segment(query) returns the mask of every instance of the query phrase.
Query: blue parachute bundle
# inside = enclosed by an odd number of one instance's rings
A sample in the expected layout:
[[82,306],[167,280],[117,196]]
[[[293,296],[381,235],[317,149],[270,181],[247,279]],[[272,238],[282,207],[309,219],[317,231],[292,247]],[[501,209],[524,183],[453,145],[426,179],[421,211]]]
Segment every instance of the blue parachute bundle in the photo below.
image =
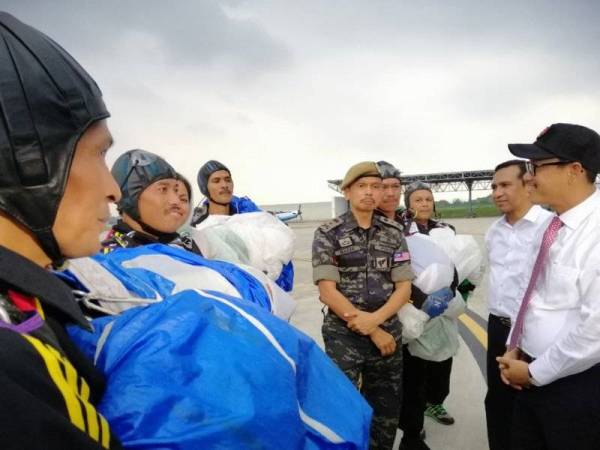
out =
[[[118,316],[93,320],[94,332],[90,333],[78,327],[71,327],[68,333],[106,376],[107,388],[99,408],[126,448],[195,450],[203,448],[218,449],[367,449],[372,410],[352,384],[311,339],[257,304],[216,292],[185,290],[158,303],[128,310]],[[150,272],[124,266],[114,262],[105,266],[119,269],[112,273],[123,282],[156,287],[156,277]],[[138,248],[118,250],[121,262],[139,255]]]

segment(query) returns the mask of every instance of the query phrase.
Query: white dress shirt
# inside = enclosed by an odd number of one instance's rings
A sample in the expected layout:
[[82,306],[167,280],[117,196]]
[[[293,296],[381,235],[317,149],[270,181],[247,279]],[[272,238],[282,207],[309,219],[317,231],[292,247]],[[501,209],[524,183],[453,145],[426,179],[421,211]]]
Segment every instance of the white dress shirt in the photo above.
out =
[[566,376],[584,371],[600,362],[600,193],[597,189],[593,194],[581,203],[559,216],[563,224],[550,250],[535,287],[525,316],[523,333],[519,347],[527,353],[537,359],[530,364],[529,369],[536,383],[544,385]]
[[552,214],[535,204],[521,219],[512,225],[508,223],[505,216],[493,223],[486,233],[485,240],[489,266],[488,303],[489,312],[497,316],[510,318],[514,322],[530,278],[531,273],[544,231],[548,224]]

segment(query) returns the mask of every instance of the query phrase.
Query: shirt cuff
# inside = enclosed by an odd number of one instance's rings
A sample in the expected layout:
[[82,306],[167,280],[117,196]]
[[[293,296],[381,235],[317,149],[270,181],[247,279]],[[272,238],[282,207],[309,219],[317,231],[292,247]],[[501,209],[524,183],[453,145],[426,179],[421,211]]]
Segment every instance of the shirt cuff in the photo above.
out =
[[549,384],[557,379],[555,370],[553,368],[545,359],[543,356],[542,356],[529,364],[529,370],[532,378],[536,380],[536,385],[543,386]]
[[409,264],[406,264],[401,266],[395,267],[391,270],[391,279],[393,283],[407,281],[412,281],[415,277],[411,267]]
[[333,265],[320,265],[313,268],[313,281],[316,285],[321,280],[325,280],[334,281],[339,284],[340,280],[340,276],[339,271],[337,267]]

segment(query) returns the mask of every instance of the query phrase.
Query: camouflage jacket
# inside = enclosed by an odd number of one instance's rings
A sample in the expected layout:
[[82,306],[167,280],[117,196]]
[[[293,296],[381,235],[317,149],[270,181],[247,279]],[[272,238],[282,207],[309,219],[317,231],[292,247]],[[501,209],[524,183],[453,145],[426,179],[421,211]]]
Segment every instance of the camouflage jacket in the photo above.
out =
[[[394,289],[394,282],[411,281],[414,277],[410,264],[410,257],[400,224],[381,215],[374,215],[371,227],[367,230],[360,228],[353,215],[350,211],[322,225],[315,231],[312,250],[313,280],[317,285],[320,280],[331,280],[337,282],[337,289],[360,310],[373,312],[386,303]],[[333,313],[329,313],[325,320],[325,327],[333,327],[338,330],[347,329],[345,323]],[[384,329],[391,327],[397,329],[398,319],[395,315],[383,324]]]

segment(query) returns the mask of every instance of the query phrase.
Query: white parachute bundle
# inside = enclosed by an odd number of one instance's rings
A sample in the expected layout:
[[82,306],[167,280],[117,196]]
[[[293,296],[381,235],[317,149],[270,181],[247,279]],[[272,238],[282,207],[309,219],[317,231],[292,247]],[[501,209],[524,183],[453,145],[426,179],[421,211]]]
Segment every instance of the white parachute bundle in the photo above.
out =
[[411,266],[417,278],[413,280],[413,284],[426,294],[430,294],[438,290],[451,285],[454,275],[454,265],[452,260],[440,245],[428,235],[418,233],[406,237],[406,241],[408,246],[411,257]]
[[[411,266],[416,276],[412,283],[426,294],[430,294],[444,287],[450,286],[453,280],[454,266],[451,260],[439,246],[426,235],[417,233],[406,237],[408,248],[411,255]],[[414,307],[413,303],[408,303],[399,310],[398,315],[403,327],[403,341],[408,342],[418,338],[423,332],[429,317],[426,313]]]
[[209,259],[216,259],[250,266],[264,273],[272,280],[276,280],[279,276],[284,265],[292,259],[295,245],[295,234],[291,229],[273,215],[266,212],[260,211],[229,216],[219,215],[211,215],[196,228],[192,232],[192,237],[205,257]]
[[473,236],[469,235],[457,235],[449,228],[437,228],[430,231],[429,236],[438,246],[440,246],[453,262],[458,274],[459,283],[461,283],[466,279],[476,286],[479,282],[483,272],[483,255]]
[[[456,235],[451,228],[437,228],[430,231],[429,235],[417,233],[409,236],[406,239],[411,256],[411,265],[416,276],[412,283],[427,295],[452,284],[455,267],[458,274],[459,283],[467,279],[476,285],[481,277],[483,256],[473,237],[468,235]],[[454,336],[457,326],[452,322],[466,310],[466,305],[458,291],[456,296],[452,299],[443,315],[431,320],[427,314],[410,304],[405,305],[398,314],[403,326],[403,337],[406,342],[410,342],[409,347],[412,354],[429,360],[443,360],[455,353],[458,347],[458,336]]]

